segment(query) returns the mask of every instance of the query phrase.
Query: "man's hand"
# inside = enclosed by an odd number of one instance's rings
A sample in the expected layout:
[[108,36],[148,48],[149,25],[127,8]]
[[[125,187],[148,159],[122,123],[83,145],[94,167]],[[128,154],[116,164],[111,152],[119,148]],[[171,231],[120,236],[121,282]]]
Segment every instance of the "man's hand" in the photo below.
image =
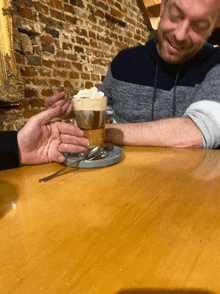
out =
[[74,153],[87,151],[87,147],[89,146],[89,140],[83,137],[85,133],[77,127],[63,122],[56,122],[54,123],[50,122],[52,118],[58,117],[62,111],[61,105],[55,108],[54,107],[44,111],[30,118],[26,125],[18,133],[18,140],[19,156],[20,164],[37,164],[51,162],[55,161],[57,162],[61,162],[65,161],[65,156],[61,153],[66,152]]
[[73,109],[73,104],[71,100],[69,99],[67,95],[64,91],[64,87],[65,86],[61,85],[58,92],[47,100],[45,102],[45,106],[48,108],[53,108],[59,106],[63,109],[62,110],[59,116],[59,118],[64,119],[70,118],[72,117]]

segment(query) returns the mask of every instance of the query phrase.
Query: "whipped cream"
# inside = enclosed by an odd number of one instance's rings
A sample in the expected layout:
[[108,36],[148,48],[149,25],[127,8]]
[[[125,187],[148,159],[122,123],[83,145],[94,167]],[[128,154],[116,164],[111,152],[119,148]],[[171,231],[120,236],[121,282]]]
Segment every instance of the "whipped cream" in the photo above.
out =
[[92,99],[97,98],[102,98],[104,95],[104,93],[100,91],[97,91],[99,90],[95,87],[93,87],[89,89],[80,90],[73,98],[75,99],[88,98]]
[[82,110],[87,111],[91,110],[92,111],[105,111],[107,106],[107,97],[105,97],[103,92],[99,91],[98,90],[96,87],[93,87],[93,88],[81,90],[73,97],[73,101],[74,111],[78,111]]

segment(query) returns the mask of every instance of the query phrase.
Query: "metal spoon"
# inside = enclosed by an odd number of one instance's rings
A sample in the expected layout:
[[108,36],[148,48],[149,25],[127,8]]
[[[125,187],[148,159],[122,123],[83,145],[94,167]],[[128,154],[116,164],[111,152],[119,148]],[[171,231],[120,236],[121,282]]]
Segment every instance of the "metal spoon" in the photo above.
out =
[[107,157],[107,153],[102,152],[103,149],[100,147],[96,147],[90,151],[83,153],[80,154],[81,158],[80,159],[75,161],[71,164],[66,166],[62,169],[57,172],[50,175],[39,180],[39,182],[43,183],[44,182],[48,181],[54,178],[60,174],[62,172],[68,168],[73,166],[76,165],[76,170],[78,167],[80,162],[84,160],[91,160],[103,158],[103,156]]

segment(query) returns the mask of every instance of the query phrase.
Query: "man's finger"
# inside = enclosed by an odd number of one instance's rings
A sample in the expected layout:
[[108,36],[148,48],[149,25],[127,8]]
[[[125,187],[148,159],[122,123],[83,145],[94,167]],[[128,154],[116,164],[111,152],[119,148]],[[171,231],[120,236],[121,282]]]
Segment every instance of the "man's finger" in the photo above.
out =
[[60,85],[59,88],[60,89],[57,91],[62,92],[64,91],[64,85]]
[[57,93],[51,97],[47,100],[45,101],[45,105],[47,108],[51,107],[54,103],[64,98],[66,94],[65,92],[59,92]]
[[67,144],[71,144],[81,146],[88,147],[89,145],[89,140],[83,137],[79,137],[66,134],[61,134],[60,139],[61,137],[61,142]]
[[[68,108],[64,114],[61,114],[60,118],[62,119],[66,119],[71,117],[73,113],[73,105],[71,102],[69,106],[68,107]],[[63,111],[63,106],[62,108],[62,113]]]
[[55,161],[60,163],[65,161],[66,159],[62,153],[58,151],[57,151],[55,155],[54,154],[54,159],[53,157],[51,161]]
[[59,106],[55,108],[50,108],[34,116],[29,120],[32,121],[34,120],[34,124],[36,124],[40,126],[44,125],[50,122],[53,118],[58,117],[59,117],[60,114],[62,110],[63,109]]
[[77,145],[69,144],[65,144],[61,143],[58,150],[63,153],[66,152],[71,153],[75,153],[86,152],[88,149],[89,148]]
[[56,124],[58,128],[60,133],[63,134],[71,135],[73,136],[80,137],[84,137],[84,131],[77,127],[67,123],[63,122],[57,122]]

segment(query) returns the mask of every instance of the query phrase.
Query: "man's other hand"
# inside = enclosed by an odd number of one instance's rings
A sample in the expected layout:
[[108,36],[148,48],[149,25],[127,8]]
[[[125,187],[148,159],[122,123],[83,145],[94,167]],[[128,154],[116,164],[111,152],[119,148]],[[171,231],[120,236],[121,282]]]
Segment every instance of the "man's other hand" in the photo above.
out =
[[63,109],[62,110],[59,116],[59,118],[63,119],[67,119],[72,117],[73,111],[73,104],[71,100],[68,97],[64,90],[64,86],[62,84],[59,88],[59,91],[47,100],[46,99],[45,104],[46,108],[53,108],[59,106]]

